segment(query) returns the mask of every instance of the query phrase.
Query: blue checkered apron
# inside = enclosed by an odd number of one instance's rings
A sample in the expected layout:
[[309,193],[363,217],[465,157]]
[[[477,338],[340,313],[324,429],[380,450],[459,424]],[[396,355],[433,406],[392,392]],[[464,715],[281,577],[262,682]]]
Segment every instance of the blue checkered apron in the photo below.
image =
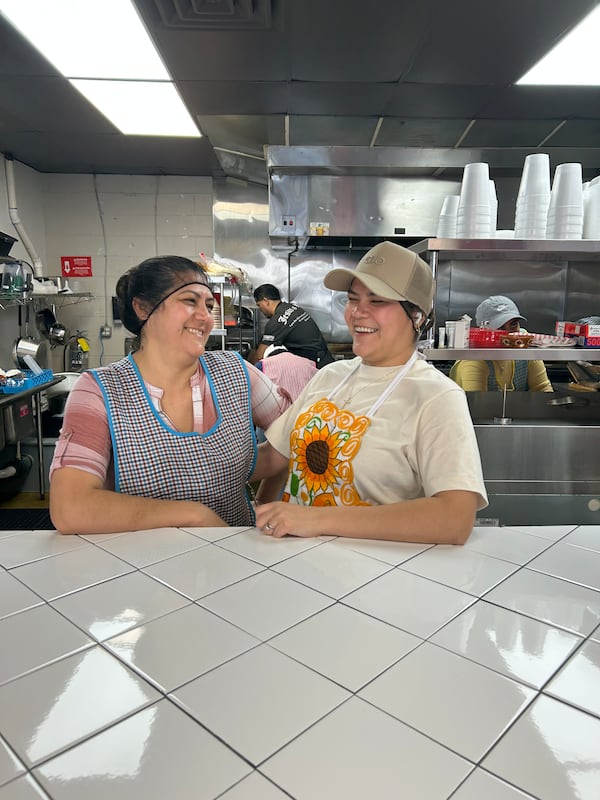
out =
[[[510,391],[525,391],[529,390],[528,379],[528,366],[529,362],[524,360],[515,360],[515,367],[512,387],[506,387]],[[504,390],[498,384],[496,380],[494,367],[492,361],[486,361],[489,370],[488,379],[488,391]]]
[[132,495],[160,499],[199,501],[208,506],[231,526],[254,525],[254,513],[245,488],[246,481],[253,470],[256,456],[256,443],[251,413],[249,379],[243,360],[236,352],[215,351],[207,353],[199,359],[206,374],[217,414],[216,423],[206,433],[179,432],[168,426],[160,417],[153,404],[137,366],[131,356],[102,368],[91,370],[103,393],[106,406],[113,449],[116,491]]

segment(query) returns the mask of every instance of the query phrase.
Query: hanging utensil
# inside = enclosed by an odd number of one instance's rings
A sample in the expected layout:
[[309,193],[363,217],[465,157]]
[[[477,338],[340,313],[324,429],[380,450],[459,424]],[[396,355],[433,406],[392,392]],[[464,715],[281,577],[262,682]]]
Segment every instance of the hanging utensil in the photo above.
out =
[[16,366],[22,369],[28,369],[28,365],[25,360],[25,356],[31,356],[43,369],[47,368],[47,348],[46,343],[29,337],[20,337],[14,341],[12,354],[13,360]]
[[36,312],[36,324],[38,331],[42,337],[48,339],[50,330],[57,322],[55,316],[49,308],[45,307]]
[[39,340],[29,335],[30,310],[29,303],[25,307],[25,336],[21,336],[21,308],[19,305],[19,337],[14,341],[12,353],[13,361],[17,367],[24,369],[28,369],[28,365],[25,360],[25,356],[29,356],[35,360],[43,369],[47,368],[48,359],[46,343]]

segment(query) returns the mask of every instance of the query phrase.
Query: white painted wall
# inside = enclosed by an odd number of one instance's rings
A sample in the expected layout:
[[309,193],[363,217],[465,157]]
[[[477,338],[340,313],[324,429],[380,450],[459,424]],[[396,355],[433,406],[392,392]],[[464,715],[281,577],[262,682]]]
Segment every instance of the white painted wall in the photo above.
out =
[[[44,266],[44,276],[61,275],[60,256],[91,256],[93,277],[70,280],[71,289],[92,293],[93,300],[71,304],[72,298],[59,299],[55,311],[57,319],[72,330],[85,330],[91,346],[90,366],[109,363],[124,355],[124,337],[131,335],[113,323],[111,301],[118,277],[130,267],[151,256],[170,253],[196,259],[200,251],[213,256],[213,190],[211,177],[171,176],[84,175],[41,174],[15,161],[15,184],[20,219]],[[13,367],[11,353],[13,341],[19,335],[17,309],[9,308],[0,312],[0,367]],[[5,170],[0,169],[0,231],[19,238],[9,217]],[[56,348],[51,355],[51,365],[55,371],[62,371],[63,348]],[[31,257],[19,241],[10,253],[31,263]],[[113,327],[111,339],[100,340],[99,329],[106,322]],[[36,308],[51,303],[53,299],[40,296],[31,309],[32,321]],[[29,331],[38,334],[33,321]]]

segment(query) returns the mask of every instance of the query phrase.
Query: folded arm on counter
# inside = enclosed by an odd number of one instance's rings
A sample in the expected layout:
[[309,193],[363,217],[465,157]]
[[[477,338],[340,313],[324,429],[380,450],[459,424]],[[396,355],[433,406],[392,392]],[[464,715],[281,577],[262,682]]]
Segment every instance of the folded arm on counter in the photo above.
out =
[[[279,538],[288,535],[307,537],[326,535],[394,541],[441,544],[464,544],[473,529],[477,509],[481,504],[480,495],[475,492],[460,490],[442,491],[431,497],[423,497],[385,505],[367,506],[328,506],[322,507],[298,505],[284,502],[262,502],[263,497],[267,500],[267,493],[261,494],[262,484],[257,494],[256,525],[266,533]],[[288,462],[287,458],[266,442],[260,446],[254,478],[259,479],[285,467]]]
[[222,527],[228,525],[216,513],[200,502],[177,500],[160,500],[123,494],[104,488],[104,483],[98,477],[75,468],[64,467],[54,472],[50,493],[50,515],[53,523],[59,532],[65,534],[90,533],[107,533],[150,529],[164,527]]

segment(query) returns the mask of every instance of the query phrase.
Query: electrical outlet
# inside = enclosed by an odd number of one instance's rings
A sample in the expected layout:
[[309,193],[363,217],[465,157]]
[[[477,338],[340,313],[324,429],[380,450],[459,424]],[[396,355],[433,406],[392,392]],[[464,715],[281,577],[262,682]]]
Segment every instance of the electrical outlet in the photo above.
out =
[[112,330],[111,326],[107,325],[103,325],[100,329],[100,338],[110,338],[112,334]]
[[293,215],[282,215],[282,227],[289,229],[295,228],[296,224],[296,217]]

